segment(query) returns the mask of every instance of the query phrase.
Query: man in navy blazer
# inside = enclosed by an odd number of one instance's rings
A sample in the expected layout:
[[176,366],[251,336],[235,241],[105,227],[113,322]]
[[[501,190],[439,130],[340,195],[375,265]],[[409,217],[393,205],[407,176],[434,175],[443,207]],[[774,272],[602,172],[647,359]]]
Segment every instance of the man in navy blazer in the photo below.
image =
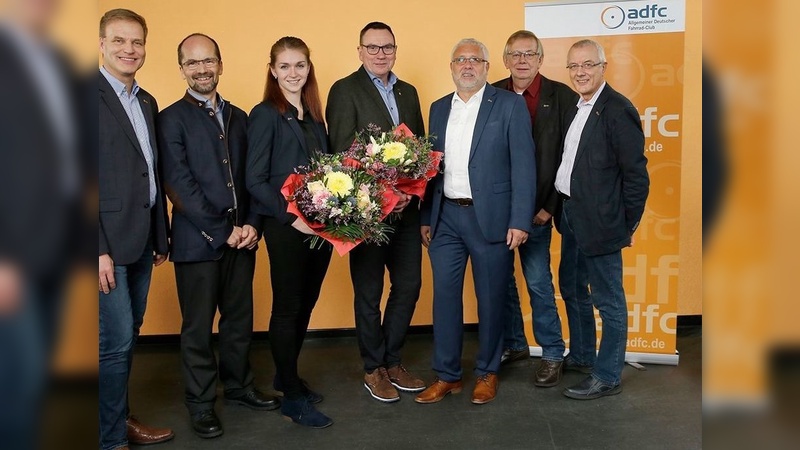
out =
[[168,251],[168,228],[165,201],[159,177],[155,127],[155,116],[158,110],[155,99],[136,84],[135,75],[144,62],[147,28],[144,18],[130,10],[117,9],[106,12],[100,22],[100,47],[104,62],[99,74],[99,358],[99,416],[100,448],[115,449],[132,444],[149,444],[166,441],[174,436],[171,430],[145,427],[129,415],[127,386],[135,343],[144,317],[153,266],[165,262]]
[[447,393],[458,393],[462,388],[461,356],[463,331],[463,285],[467,259],[471,260],[479,317],[479,346],[475,370],[477,377],[471,402],[482,405],[495,399],[498,383],[497,374],[502,353],[505,303],[514,249],[526,241],[533,221],[536,185],[535,159],[530,117],[524,101],[520,96],[487,84],[488,52],[483,44],[473,39],[463,39],[453,49],[450,66],[457,91],[434,102],[430,112],[430,131],[435,149],[444,151],[444,170],[430,183],[422,206],[421,237],[428,249],[433,271],[434,292],[433,309],[434,346],[433,367],[438,379],[414,399],[419,403],[439,402]]
[[[627,305],[622,283],[623,273],[621,249],[633,245],[632,236],[639,224],[649,191],[649,180],[644,153],[644,136],[638,112],[629,100],[606,84],[604,75],[607,63],[603,49],[596,41],[582,40],[573,44],[568,53],[567,66],[574,89],[580,94],[580,100],[567,116],[569,126],[566,133],[562,160],[556,175],[555,186],[564,198],[560,229],[562,236],[562,255],[559,284],[570,318],[570,352],[564,363],[564,369],[591,373],[582,382],[564,390],[566,397],[585,400],[621,393],[621,373],[624,365],[628,325]],[[599,352],[595,355],[596,335],[592,305],[598,309],[602,322],[602,337]]]
[[[221,436],[223,428],[214,411],[217,375],[223,381],[225,399],[256,410],[270,410],[280,406],[277,400],[254,389],[249,353],[253,322],[253,297],[252,284],[256,259],[255,248],[260,237],[261,217],[250,208],[251,199],[246,187],[245,174],[247,143],[247,114],[218,95],[217,86],[224,69],[218,43],[207,35],[197,33],[187,36],[178,46],[179,70],[189,86],[184,96],[158,115],[159,146],[163,154],[165,189],[173,205],[170,259],[174,262],[177,289],[182,318],[181,347],[186,405],[191,417],[193,431],[202,438]],[[217,310],[219,310],[219,370],[212,345],[212,327]]]

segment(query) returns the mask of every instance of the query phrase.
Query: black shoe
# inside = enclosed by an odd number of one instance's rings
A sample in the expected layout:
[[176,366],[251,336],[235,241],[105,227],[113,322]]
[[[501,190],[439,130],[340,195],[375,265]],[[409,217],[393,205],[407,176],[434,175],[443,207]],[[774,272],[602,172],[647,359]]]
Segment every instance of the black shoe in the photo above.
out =
[[580,383],[571,387],[565,389],[562,394],[568,397],[580,400],[587,400],[596,399],[605,396],[609,396],[618,394],[623,391],[621,384],[614,385],[606,383],[589,376]]
[[591,374],[593,370],[593,366],[587,365],[580,365],[576,364],[572,358],[568,355],[563,362],[563,371],[568,371],[579,372],[585,374]]
[[254,410],[264,411],[277,409],[280,405],[280,401],[276,397],[262,393],[254,389],[239,397],[226,399],[227,402],[242,405]]
[[223,434],[222,426],[213,409],[202,411],[191,415],[192,427],[195,434],[202,438],[213,438]]
[[531,357],[528,348],[520,350],[506,349],[502,352],[500,364],[505,365],[516,361],[525,360]]
[[[310,389],[307,381],[301,378],[300,380],[302,385],[304,397],[312,404],[318,404],[322,402],[324,398],[322,395]],[[273,388],[279,396],[284,396],[284,389],[282,383],[277,374],[276,374],[273,380]]]

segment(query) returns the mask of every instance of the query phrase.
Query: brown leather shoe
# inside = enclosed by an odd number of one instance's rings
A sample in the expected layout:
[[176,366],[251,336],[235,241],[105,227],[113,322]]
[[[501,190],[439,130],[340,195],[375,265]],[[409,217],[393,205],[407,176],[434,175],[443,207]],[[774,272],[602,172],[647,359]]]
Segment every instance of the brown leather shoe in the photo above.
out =
[[371,373],[365,373],[364,380],[364,385],[372,397],[382,402],[389,403],[398,401],[400,398],[396,389],[389,380],[389,376],[386,369],[380,366]]
[[535,375],[535,386],[542,387],[550,387],[558,385],[561,381],[562,373],[563,361],[557,361],[541,360],[541,361],[536,370]]
[[127,419],[127,439],[130,444],[141,445],[147,445],[160,443],[170,440],[174,438],[174,434],[172,430],[167,428],[157,428],[149,427],[139,422],[137,418],[132,416]]
[[419,392],[425,389],[426,386],[423,380],[415,376],[406,370],[406,369],[402,364],[386,369],[391,383],[396,388],[405,392]]
[[453,382],[447,382],[436,378],[434,382],[426,389],[415,397],[415,402],[423,404],[435,403],[440,401],[449,393],[456,394],[461,392],[463,386],[461,380]]
[[494,400],[497,390],[499,382],[497,375],[493,373],[488,373],[478,377],[473,391],[472,402],[474,404],[484,404]]

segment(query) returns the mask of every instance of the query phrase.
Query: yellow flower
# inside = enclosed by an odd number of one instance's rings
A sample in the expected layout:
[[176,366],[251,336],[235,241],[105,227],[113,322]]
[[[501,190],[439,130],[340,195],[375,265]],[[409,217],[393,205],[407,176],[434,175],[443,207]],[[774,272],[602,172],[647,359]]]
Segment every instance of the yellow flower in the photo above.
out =
[[382,155],[383,162],[388,162],[392,160],[398,160],[402,161],[406,153],[407,149],[406,145],[400,142],[391,142],[383,145],[383,157]]
[[325,184],[328,190],[333,194],[339,197],[343,197],[349,194],[353,188],[353,179],[348,175],[341,172],[331,172],[326,174],[324,178]]

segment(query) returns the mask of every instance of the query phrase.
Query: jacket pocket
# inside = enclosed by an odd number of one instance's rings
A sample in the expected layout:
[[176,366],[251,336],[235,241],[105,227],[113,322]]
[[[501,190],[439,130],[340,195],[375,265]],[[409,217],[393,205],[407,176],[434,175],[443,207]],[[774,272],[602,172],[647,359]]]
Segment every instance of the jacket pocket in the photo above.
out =
[[495,183],[493,185],[493,193],[501,193],[511,191],[511,184],[510,180],[505,182]]
[[99,212],[118,212],[122,210],[121,200],[117,198],[110,199],[100,199],[99,204]]

